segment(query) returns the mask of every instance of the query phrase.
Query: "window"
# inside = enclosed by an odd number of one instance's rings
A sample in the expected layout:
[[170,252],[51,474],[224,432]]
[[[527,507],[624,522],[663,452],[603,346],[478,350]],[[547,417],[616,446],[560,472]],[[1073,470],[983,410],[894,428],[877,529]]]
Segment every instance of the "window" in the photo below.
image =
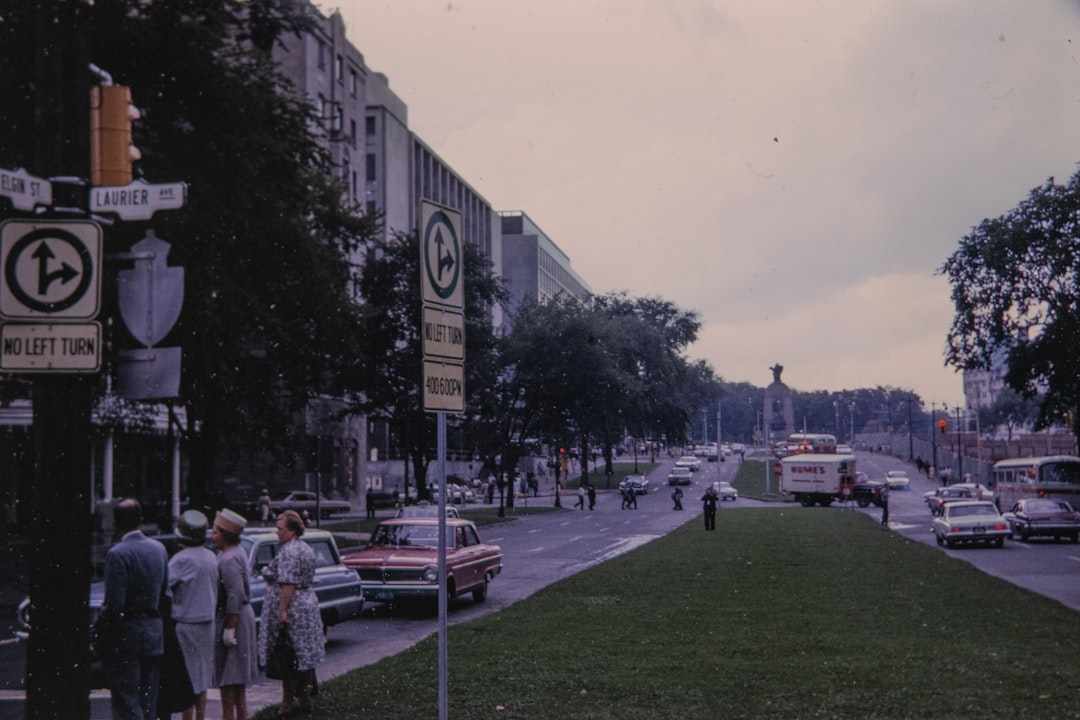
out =
[[368,138],[373,138],[376,133],[376,118],[373,116],[368,116],[365,120],[365,133]]
[[341,55],[337,55],[335,61],[335,78],[338,83],[344,85],[344,69],[343,58]]
[[358,75],[356,71],[350,68],[350,79],[349,92],[352,97],[357,97],[358,91]]
[[355,120],[350,120],[350,143],[352,147],[356,148],[357,134],[357,124]]
[[366,181],[372,181],[376,180],[376,157],[374,153],[368,153],[366,156]]
[[318,68],[322,70],[326,69],[327,48],[326,43],[319,39],[317,50],[317,60]]

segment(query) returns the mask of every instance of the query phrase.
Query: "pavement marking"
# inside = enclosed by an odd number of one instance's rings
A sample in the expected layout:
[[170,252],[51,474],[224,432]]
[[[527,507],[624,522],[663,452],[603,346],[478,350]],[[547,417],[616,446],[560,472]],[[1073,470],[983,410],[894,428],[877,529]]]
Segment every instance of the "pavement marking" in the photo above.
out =
[[1069,559],[1078,562],[1080,562],[1080,557],[1076,556],[1070,556],[1065,556]]

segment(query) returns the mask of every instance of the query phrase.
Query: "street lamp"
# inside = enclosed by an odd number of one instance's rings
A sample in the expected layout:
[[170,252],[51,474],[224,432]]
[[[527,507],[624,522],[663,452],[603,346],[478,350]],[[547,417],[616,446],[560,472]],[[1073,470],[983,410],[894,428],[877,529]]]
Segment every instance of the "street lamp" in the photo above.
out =
[[854,448],[855,444],[854,422],[853,417],[855,406],[856,405],[855,401],[850,401],[848,406],[849,412],[849,443],[852,448]]

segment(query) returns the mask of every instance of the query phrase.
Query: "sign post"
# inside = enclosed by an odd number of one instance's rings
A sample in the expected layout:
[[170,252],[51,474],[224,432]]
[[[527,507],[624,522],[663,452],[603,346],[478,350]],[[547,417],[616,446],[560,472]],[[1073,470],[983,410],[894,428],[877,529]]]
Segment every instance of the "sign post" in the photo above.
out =
[[464,413],[464,283],[460,212],[423,200],[420,205],[420,256],[423,363],[423,407],[425,411],[437,413],[437,461],[439,469],[439,545],[438,549],[439,581],[438,609],[439,719],[448,719],[447,593],[446,562],[446,412]]

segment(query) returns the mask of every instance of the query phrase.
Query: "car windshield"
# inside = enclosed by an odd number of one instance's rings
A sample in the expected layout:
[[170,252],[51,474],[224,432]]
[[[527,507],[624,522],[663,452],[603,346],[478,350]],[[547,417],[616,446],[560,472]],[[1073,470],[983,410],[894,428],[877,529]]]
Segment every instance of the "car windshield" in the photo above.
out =
[[987,505],[952,506],[950,510],[950,517],[956,517],[992,515],[998,515],[997,511],[992,505],[986,504]]
[[[414,546],[438,548],[438,525],[380,525],[376,530],[371,539],[371,545],[377,547],[395,547]],[[448,527],[448,546],[453,547],[452,534],[452,529]]]
[[1064,503],[1048,500],[1033,500],[1026,503],[1024,507],[1024,511],[1032,513],[1067,511]]

